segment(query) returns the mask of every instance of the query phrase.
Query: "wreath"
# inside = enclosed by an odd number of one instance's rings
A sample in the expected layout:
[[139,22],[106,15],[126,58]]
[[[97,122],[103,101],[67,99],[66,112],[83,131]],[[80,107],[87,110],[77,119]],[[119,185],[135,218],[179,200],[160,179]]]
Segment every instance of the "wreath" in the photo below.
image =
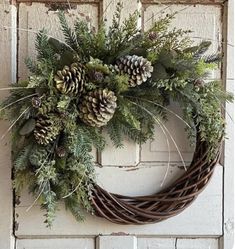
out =
[[[35,203],[39,201],[46,212],[45,221],[49,227],[54,220],[58,202],[62,201],[78,220],[83,219],[85,210],[116,223],[127,224],[141,224],[157,222],[176,215],[185,209],[205,187],[210,179],[219,156],[220,147],[225,131],[225,123],[221,110],[222,104],[226,101],[232,101],[232,96],[224,91],[220,81],[205,81],[208,72],[216,67],[220,59],[220,54],[204,55],[212,43],[205,40],[195,46],[188,36],[189,31],[178,29],[168,29],[175,12],[157,20],[148,31],[142,31],[137,28],[138,12],[133,13],[124,22],[120,21],[122,6],[119,2],[111,26],[107,28],[104,20],[97,30],[78,18],[73,27],[69,26],[63,12],[58,13],[64,37],[64,41],[53,38],[43,29],[37,34],[35,47],[38,53],[36,60],[27,59],[26,64],[31,73],[28,79],[9,87],[10,94],[1,104],[1,114],[12,122],[6,132],[12,131],[13,184],[17,195],[26,184],[35,198]],[[116,147],[121,147],[124,136],[138,143],[143,143],[154,137],[154,125],[159,125],[163,133],[174,141],[164,123],[168,115],[175,115],[186,125],[190,141],[195,144],[195,152],[190,166],[186,172],[169,187],[154,195],[132,197],[109,193],[96,184],[93,159],[90,153],[93,146],[100,151],[105,147],[105,140],[101,131],[105,129]],[[179,102],[183,112],[182,118],[167,107],[172,100]]]

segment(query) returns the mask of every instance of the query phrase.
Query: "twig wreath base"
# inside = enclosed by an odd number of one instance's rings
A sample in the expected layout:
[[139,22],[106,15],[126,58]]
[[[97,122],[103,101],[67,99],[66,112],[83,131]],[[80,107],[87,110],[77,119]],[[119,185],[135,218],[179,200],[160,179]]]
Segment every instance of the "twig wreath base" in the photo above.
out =
[[206,142],[201,142],[198,139],[191,164],[185,173],[181,177],[171,184],[172,185],[160,192],[152,195],[132,197],[130,196],[126,196],[110,193],[105,190],[98,185],[95,185],[93,192],[92,203],[94,207],[96,215],[106,219],[113,223],[129,225],[133,224],[140,225],[160,222],[177,215],[187,208],[205,188],[211,178],[220,156],[220,145],[213,161],[208,161],[207,158],[208,147]]

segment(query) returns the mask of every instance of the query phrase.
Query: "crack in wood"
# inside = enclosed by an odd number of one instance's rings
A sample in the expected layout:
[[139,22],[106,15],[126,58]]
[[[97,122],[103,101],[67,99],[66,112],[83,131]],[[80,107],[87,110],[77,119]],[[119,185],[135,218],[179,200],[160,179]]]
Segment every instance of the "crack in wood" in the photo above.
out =
[[178,238],[175,238],[175,243],[174,247],[176,247],[173,249],[177,249],[177,246]]

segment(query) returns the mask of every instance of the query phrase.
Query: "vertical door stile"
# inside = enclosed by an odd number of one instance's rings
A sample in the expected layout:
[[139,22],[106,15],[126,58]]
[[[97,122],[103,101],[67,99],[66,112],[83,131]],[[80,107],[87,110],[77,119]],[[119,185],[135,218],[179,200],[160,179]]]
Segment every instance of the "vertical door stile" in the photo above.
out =
[[[14,221],[13,214],[14,216],[13,201],[13,195],[11,179],[11,151],[10,134],[7,134],[5,138],[0,140],[0,156],[1,160],[0,167],[0,231],[0,249],[13,249],[15,245],[15,240],[13,228],[14,228]],[[17,31],[16,27],[17,19],[17,10],[16,6],[11,4],[9,0],[0,1],[0,33],[1,31],[0,40],[0,53],[1,57],[0,64],[0,88],[8,87],[12,83],[16,83],[16,52],[17,42],[16,35]],[[5,133],[9,126],[9,122],[2,120],[1,119],[0,132],[1,135]],[[4,99],[8,95],[8,91],[2,90],[0,94],[1,99]]]
[[[227,124],[226,131],[226,136],[230,139],[225,139],[224,152],[224,164],[223,171],[224,169],[223,182],[223,203],[224,201],[223,210],[223,236],[220,242],[221,249],[228,249],[233,248],[234,244],[234,137],[234,103],[226,103],[226,111],[225,115]],[[225,86],[227,91],[234,93],[235,90],[234,85],[234,0],[230,0],[225,3],[224,10],[224,37],[223,41],[225,42],[224,47],[225,52],[223,72],[224,76],[224,80]]]

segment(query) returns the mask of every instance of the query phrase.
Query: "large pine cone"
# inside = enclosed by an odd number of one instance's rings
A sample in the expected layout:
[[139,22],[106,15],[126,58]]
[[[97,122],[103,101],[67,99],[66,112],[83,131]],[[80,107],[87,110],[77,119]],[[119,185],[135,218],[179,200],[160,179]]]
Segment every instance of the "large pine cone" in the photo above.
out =
[[117,60],[115,67],[118,72],[122,74],[126,74],[129,75],[129,85],[132,87],[136,87],[134,86],[140,85],[144,82],[146,82],[148,78],[150,78],[153,71],[153,67],[151,64],[151,62],[141,56],[133,55],[132,56],[128,55]]
[[46,145],[53,141],[57,136],[60,132],[62,128],[60,118],[55,114],[51,114],[53,113],[46,115],[41,115],[37,118],[36,123],[36,125],[34,131],[34,135],[37,142],[38,143],[42,145]]
[[113,92],[108,90],[109,89],[98,89],[87,93],[87,95],[83,97],[78,107],[79,111],[79,116],[81,120],[85,123],[90,126],[96,127],[100,127],[106,125],[111,118],[112,118],[114,113],[117,106],[116,101],[117,99]]
[[86,78],[85,73],[85,69],[83,65],[78,63],[72,63],[70,67],[66,66],[64,66],[63,70],[59,70],[55,76],[54,75],[54,80],[56,84],[56,88],[62,93],[64,94],[68,94],[79,95],[83,91]]

